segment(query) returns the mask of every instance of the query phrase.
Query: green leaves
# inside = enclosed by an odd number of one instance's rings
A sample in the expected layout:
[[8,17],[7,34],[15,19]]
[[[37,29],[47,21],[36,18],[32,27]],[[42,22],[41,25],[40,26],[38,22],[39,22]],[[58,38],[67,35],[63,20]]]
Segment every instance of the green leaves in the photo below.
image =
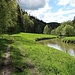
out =
[[51,31],[52,34],[63,35],[70,36],[71,35],[75,35],[75,29],[73,28],[75,28],[72,21],[68,21],[64,22],[59,26],[55,29]]
[[23,17],[23,25],[25,32],[31,32],[34,24],[35,23],[31,20],[30,19],[28,15],[29,14],[24,14]]
[[69,25],[66,25],[63,29],[63,35],[65,35],[69,36],[70,35],[74,35],[74,27]]
[[14,29],[17,24],[17,6],[14,0],[10,0],[8,1],[2,0],[0,3],[0,26],[1,30],[0,28],[1,32],[7,32],[9,29],[9,27],[14,27]]
[[44,28],[44,32],[42,33],[46,34],[50,34],[51,32],[51,27],[48,25],[47,24]]

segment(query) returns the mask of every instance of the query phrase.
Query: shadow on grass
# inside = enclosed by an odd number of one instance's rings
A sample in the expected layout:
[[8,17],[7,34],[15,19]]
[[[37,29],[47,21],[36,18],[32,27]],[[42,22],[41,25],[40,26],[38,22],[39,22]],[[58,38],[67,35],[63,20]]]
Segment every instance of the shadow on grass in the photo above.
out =
[[14,41],[11,40],[7,40],[10,38],[0,38],[0,71],[2,69],[4,65],[5,55],[8,45],[9,44],[10,44]]
[[12,46],[11,49],[10,63],[10,64],[12,68],[12,75],[14,74],[19,75],[26,75],[24,74],[29,75],[30,75],[30,73],[29,69],[34,68],[34,65],[30,62],[29,61],[27,62],[25,55],[22,55],[20,51],[16,46]]
[[10,64],[12,68],[12,69],[13,72],[11,72],[16,74],[17,73],[23,73],[24,71],[27,67],[27,65],[24,59],[23,60],[24,57],[21,53],[18,48],[12,46],[11,49]]
[[4,59],[3,55],[6,51],[7,45],[8,47],[9,40],[5,39],[1,39],[0,37],[0,69],[3,62],[3,58]]

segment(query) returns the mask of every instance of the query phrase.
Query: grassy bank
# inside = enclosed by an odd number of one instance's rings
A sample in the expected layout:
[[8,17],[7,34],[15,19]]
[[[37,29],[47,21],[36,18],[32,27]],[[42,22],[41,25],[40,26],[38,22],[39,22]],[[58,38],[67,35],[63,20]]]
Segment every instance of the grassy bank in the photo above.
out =
[[75,73],[75,57],[73,57],[66,53],[64,53],[55,49],[47,47],[47,46],[42,45],[35,41],[36,38],[49,37],[54,37],[53,35],[49,35],[37,34],[21,33],[20,34],[16,34],[11,36],[11,37],[13,41],[11,45],[11,58],[10,62],[12,67],[12,74],[10,75],[32,75],[30,74],[35,75],[74,75]]
[[66,37],[61,40],[66,43],[71,43],[75,44],[75,36],[71,37]]

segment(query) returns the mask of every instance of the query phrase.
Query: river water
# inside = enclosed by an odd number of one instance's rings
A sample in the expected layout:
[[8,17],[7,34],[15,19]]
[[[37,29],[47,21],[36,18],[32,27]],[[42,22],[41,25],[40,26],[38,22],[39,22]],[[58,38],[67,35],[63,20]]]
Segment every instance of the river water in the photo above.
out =
[[75,44],[70,44],[62,42],[60,39],[51,39],[49,40],[39,41],[41,44],[46,45],[49,47],[55,48],[56,49],[67,53],[73,56],[75,56]]

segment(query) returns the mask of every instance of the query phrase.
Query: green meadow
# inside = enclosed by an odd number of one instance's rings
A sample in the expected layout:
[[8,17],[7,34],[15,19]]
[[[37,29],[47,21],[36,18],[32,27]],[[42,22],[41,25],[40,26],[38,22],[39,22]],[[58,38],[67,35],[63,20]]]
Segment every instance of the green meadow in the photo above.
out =
[[[1,58],[0,61],[3,60],[4,60],[4,53],[6,48],[9,43],[9,38],[12,40],[10,54],[11,54],[10,57],[10,62],[12,70],[12,71],[11,75],[75,75],[75,57],[71,56],[68,54],[57,50],[53,48],[50,48],[41,44],[40,43],[35,41],[36,38],[43,38],[47,37],[45,38],[49,37],[47,38],[57,37],[53,35],[38,34],[24,33],[18,33],[20,34],[15,34],[10,36],[10,37],[8,35],[4,35],[3,38],[0,38],[0,55],[1,53],[0,58]],[[4,62],[0,62],[1,65]],[[0,68],[1,70],[1,66]]]

